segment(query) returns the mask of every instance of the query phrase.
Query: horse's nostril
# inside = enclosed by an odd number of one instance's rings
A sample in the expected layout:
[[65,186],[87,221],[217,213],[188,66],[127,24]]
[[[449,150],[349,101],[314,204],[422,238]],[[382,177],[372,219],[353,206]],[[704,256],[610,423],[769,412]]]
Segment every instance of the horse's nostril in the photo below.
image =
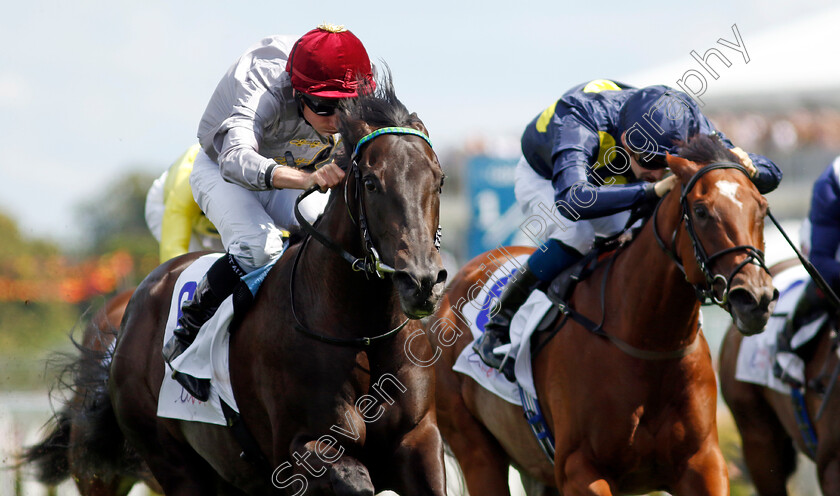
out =
[[758,303],[750,291],[743,288],[737,288],[730,290],[729,299],[732,304],[742,308],[751,308],[756,307]]
[[438,273],[437,280],[436,278],[435,285],[441,284],[446,282],[448,275],[447,271],[445,269],[441,269]]
[[393,276],[395,283],[405,286],[409,286],[418,287],[419,283],[414,276],[409,273],[405,271],[396,271]]

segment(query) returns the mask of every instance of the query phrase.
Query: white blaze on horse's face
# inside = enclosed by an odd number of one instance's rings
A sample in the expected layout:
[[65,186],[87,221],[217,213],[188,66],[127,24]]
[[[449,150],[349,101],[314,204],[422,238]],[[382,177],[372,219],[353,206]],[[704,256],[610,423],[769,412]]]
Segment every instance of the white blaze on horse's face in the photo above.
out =
[[739,185],[733,182],[725,180],[720,180],[715,183],[721,195],[722,195],[732,201],[741,211],[743,208],[742,202],[737,199],[737,192]]

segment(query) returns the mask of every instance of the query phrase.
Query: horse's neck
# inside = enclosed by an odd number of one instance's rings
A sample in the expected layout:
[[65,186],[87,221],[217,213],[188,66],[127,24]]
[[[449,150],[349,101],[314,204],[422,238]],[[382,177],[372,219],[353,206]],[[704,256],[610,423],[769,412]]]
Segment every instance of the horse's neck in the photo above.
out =
[[[617,322],[623,334],[629,339],[662,349],[684,346],[693,341],[698,331],[696,322],[699,317],[699,304],[693,286],[687,282],[684,274],[661,248],[655,238],[653,229],[657,229],[666,246],[672,249],[677,249],[670,246],[675,228],[681,230],[678,197],[674,193],[663,201],[658,218],[652,218],[616,262],[610,279],[606,312],[615,312],[623,318]],[[677,237],[686,235],[684,231]]]
[[[350,264],[339,255],[311,237],[307,242],[297,270],[296,286],[313,295],[317,295],[317,305],[326,305],[335,309],[344,309],[348,320],[355,322],[365,321],[360,315],[369,321],[377,316],[390,324],[390,318],[387,314],[393,312],[397,299],[393,284],[390,277],[380,279],[375,276],[353,271]],[[363,256],[362,244],[359,227],[352,222],[343,199],[340,195],[330,202],[318,225],[319,231],[355,257]]]

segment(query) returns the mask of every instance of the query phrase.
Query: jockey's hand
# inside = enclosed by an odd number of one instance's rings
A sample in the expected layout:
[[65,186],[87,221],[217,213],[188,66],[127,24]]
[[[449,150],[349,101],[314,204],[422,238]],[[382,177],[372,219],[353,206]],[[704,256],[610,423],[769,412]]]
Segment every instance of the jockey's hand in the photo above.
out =
[[661,198],[673,188],[678,183],[678,179],[676,175],[671,175],[659,181],[654,184],[654,190],[657,196]]
[[326,164],[310,174],[307,179],[306,187],[302,189],[306,190],[313,186],[317,185],[321,192],[325,192],[329,189],[341,183],[346,173],[334,162],[331,162]]
[[747,170],[751,179],[758,173],[757,169],[749,156],[745,151],[738,147],[729,150],[733,153],[738,157],[741,163]]

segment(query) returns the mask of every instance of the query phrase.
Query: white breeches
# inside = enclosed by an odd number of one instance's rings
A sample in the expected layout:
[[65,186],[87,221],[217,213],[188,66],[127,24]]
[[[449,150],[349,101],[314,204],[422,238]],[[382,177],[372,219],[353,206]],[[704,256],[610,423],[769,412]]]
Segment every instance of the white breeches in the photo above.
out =
[[[294,215],[294,202],[302,191],[291,189],[252,191],[225,181],[222,177],[218,165],[201,150],[196,158],[190,181],[195,200],[207,217],[218,229],[225,249],[232,254],[243,269],[248,273],[267,264],[281,255],[284,249],[281,231],[299,225]],[[316,192],[305,199],[300,206],[301,214],[312,223],[324,210],[329,194]]]
[[607,237],[621,232],[629,218],[630,212],[621,212],[600,218],[572,220],[562,216],[555,203],[555,192],[552,183],[535,172],[522,156],[515,169],[515,196],[526,217],[520,228],[537,246],[549,239],[555,239],[583,254],[591,250],[596,237]]

